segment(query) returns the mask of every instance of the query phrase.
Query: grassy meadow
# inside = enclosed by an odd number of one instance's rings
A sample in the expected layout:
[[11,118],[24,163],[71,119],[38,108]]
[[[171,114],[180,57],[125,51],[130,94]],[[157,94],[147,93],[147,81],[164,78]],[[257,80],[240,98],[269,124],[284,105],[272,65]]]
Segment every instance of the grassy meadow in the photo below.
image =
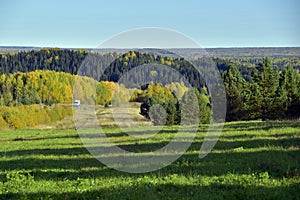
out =
[[[117,171],[102,164],[87,151],[75,129],[57,129],[43,130],[39,129],[5,130],[0,131],[0,199],[300,199],[300,193],[300,122],[272,122],[250,121],[242,122],[226,123],[218,142],[211,153],[202,159],[198,158],[199,150],[208,126],[200,126],[197,135],[189,149],[183,156],[165,168],[154,172],[139,174],[133,174]],[[165,145],[176,134],[177,126],[163,128],[161,132],[152,137],[140,139],[122,133],[119,128],[109,127],[105,128],[106,134],[120,147],[137,152],[152,151]],[[143,132],[145,127],[139,127],[137,131]],[[158,127],[146,127],[152,130]]]

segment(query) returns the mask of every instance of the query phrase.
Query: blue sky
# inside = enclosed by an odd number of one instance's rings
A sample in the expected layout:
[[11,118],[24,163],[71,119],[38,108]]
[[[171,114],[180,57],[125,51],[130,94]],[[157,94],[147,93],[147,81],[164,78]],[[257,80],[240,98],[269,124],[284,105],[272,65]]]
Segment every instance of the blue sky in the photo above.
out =
[[0,16],[1,20],[0,37],[0,46],[27,46],[85,47],[94,48],[106,39],[123,31],[143,27],[158,27],[172,29],[183,33],[192,38],[203,47],[232,47],[279,46],[300,46],[300,3],[296,0],[214,0],[207,1],[195,0],[167,0],[139,1],[133,0],[127,1],[101,0],[97,1],[55,0],[48,1],[34,0],[23,1],[11,0],[1,0],[0,5]]

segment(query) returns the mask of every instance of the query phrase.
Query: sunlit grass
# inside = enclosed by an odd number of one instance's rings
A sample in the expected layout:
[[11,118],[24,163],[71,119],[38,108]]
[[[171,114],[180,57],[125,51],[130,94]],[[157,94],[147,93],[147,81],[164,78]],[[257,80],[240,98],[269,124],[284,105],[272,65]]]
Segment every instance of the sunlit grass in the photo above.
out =
[[[211,153],[201,160],[198,156],[200,147],[206,134],[207,126],[200,127],[192,144],[186,153],[170,165],[158,171],[140,174],[133,174],[117,171],[104,165],[92,156],[84,146],[81,139],[76,130],[72,129],[66,130],[8,130],[0,132],[0,199],[117,199],[297,199],[300,195],[300,178],[299,174],[300,162],[300,122],[269,122],[251,121],[249,122],[237,122],[225,124],[222,134]],[[122,130],[118,128],[105,128],[104,131],[111,141],[120,147],[142,154],[153,151],[167,144],[177,133],[178,127],[165,127],[161,131],[149,138],[139,138],[125,133],[132,131],[138,134],[145,132],[145,127],[126,128]],[[159,130],[163,127],[151,127],[151,132]]]

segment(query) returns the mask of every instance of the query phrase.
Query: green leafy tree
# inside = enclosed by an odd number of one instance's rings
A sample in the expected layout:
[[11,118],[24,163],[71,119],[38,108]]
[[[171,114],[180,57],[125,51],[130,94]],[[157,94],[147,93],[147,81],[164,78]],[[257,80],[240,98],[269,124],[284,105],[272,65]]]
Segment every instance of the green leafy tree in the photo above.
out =
[[170,90],[163,86],[159,84],[149,84],[147,89],[145,92],[146,96],[144,96],[143,101],[143,102],[140,107],[140,114],[151,120],[154,125],[170,125],[179,124],[180,122],[180,108],[179,103],[174,95]]

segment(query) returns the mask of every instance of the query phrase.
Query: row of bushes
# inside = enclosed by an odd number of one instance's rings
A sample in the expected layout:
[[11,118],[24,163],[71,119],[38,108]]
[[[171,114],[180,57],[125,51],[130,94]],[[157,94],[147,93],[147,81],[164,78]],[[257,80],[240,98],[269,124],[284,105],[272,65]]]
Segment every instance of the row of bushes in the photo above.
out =
[[72,107],[61,106],[57,105],[50,107],[51,106],[31,105],[23,105],[19,106],[13,107],[8,107],[4,106],[0,107],[0,129],[6,129],[8,128],[17,129],[29,127],[33,127],[41,124],[45,124],[57,121],[62,119],[67,116],[71,116],[73,113]]

